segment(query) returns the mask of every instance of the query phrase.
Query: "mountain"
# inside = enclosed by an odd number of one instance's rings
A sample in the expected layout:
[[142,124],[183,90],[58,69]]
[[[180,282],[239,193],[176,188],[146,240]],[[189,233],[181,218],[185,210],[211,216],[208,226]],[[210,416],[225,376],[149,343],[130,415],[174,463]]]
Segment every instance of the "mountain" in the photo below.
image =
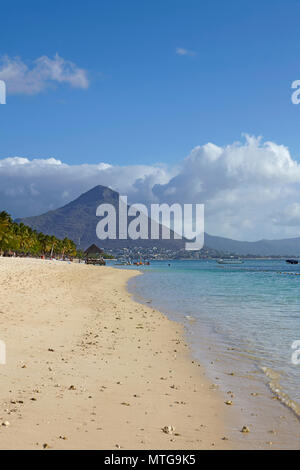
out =
[[275,240],[269,240],[265,239],[253,242],[239,241],[231,239],[205,234],[205,245],[216,250],[227,253],[234,253],[245,256],[247,255],[260,256],[287,256],[300,257],[300,237],[294,238]]
[[[108,249],[139,246],[146,248],[156,247],[177,250],[184,249],[185,243],[185,239],[179,240],[173,239],[173,231],[170,240],[103,240],[99,240],[96,235],[96,226],[100,219],[95,215],[97,207],[101,204],[106,203],[110,203],[115,207],[118,215],[119,194],[111,189],[99,185],[79,197],[65,206],[56,210],[50,211],[42,215],[20,219],[18,221],[30,226],[34,229],[61,238],[67,237],[73,240],[81,249],[85,249],[89,246],[94,243]],[[300,256],[300,237],[288,239],[276,240],[262,240],[254,242],[237,241],[232,239],[205,234],[205,247],[225,253],[232,253],[240,255],[265,256]],[[148,222],[150,227],[150,218]]]
[[[105,249],[110,249],[139,246],[145,248],[150,248],[153,246],[177,250],[183,249],[185,245],[185,239],[180,240],[174,239],[174,234],[171,230],[171,240],[112,240],[108,239],[104,240],[99,240],[96,235],[96,227],[100,219],[96,214],[96,210],[99,205],[105,203],[111,204],[115,207],[117,216],[117,234],[118,232],[118,222],[119,194],[109,188],[99,185],[90,190],[65,206],[56,210],[53,210],[39,216],[29,217],[17,220],[17,222],[21,222],[38,231],[61,238],[68,237],[76,243],[78,248],[85,249],[92,244],[98,245]],[[128,217],[128,223],[135,218],[133,217]],[[148,217],[148,226],[150,229],[150,220]]]

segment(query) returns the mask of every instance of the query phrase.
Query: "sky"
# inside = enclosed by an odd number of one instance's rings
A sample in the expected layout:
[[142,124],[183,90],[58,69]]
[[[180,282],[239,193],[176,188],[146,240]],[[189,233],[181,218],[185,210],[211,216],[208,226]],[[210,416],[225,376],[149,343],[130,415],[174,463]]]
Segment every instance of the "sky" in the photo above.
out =
[[60,206],[97,184],[105,184],[128,194],[133,202],[163,201],[204,203],[206,207],[206,227],[210,233],[239,239],[280,238],[299,235],[300,217],[300,106],[292,103],[292,82],[300,78],[299,0],[251,0],[205,1],[201,0],[103,1],[17,1],[1,4],[0,55],[0,79],[5,81],[7,88],[6,105],[0,105],[0,207],[10,211],[14,217],[35,215]]

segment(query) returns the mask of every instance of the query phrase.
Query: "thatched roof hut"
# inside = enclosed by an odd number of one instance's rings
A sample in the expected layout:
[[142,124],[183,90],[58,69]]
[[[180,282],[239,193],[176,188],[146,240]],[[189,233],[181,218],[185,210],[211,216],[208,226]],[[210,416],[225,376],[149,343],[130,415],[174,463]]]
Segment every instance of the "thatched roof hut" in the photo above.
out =
[[84,254],[87,256],[99,256],[103,254],[104,253],[102,249],[100,249],[97,245],[93,244],[90,247],[85,250]]

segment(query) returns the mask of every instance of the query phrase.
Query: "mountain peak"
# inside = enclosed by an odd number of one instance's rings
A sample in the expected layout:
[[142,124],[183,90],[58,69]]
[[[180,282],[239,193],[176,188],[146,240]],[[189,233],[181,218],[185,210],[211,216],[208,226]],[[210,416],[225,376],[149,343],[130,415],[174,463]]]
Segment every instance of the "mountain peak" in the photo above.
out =
[[86,192],[81,194],[78,198],[71,202],[70,204],[79,203],[90,203],[94,204],[98,202],[103,202],[103,200],[114,203],[118,201],[119,195],[117,192],[107,187],[101,185],[97,185],[91,189]]

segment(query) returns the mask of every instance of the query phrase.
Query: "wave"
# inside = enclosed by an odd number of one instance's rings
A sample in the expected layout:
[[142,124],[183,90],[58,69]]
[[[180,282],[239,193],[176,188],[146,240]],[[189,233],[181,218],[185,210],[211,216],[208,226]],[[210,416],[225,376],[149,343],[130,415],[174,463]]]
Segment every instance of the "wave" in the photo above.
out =
[[281,377],[279,373],[268,367],[261,366],[260,369],[265,375],[269,380],[268,385],[275,397],[290,409],[291,409],[300,421],[300,404],[291,398],[283,389],[280,383],[280,379]]

